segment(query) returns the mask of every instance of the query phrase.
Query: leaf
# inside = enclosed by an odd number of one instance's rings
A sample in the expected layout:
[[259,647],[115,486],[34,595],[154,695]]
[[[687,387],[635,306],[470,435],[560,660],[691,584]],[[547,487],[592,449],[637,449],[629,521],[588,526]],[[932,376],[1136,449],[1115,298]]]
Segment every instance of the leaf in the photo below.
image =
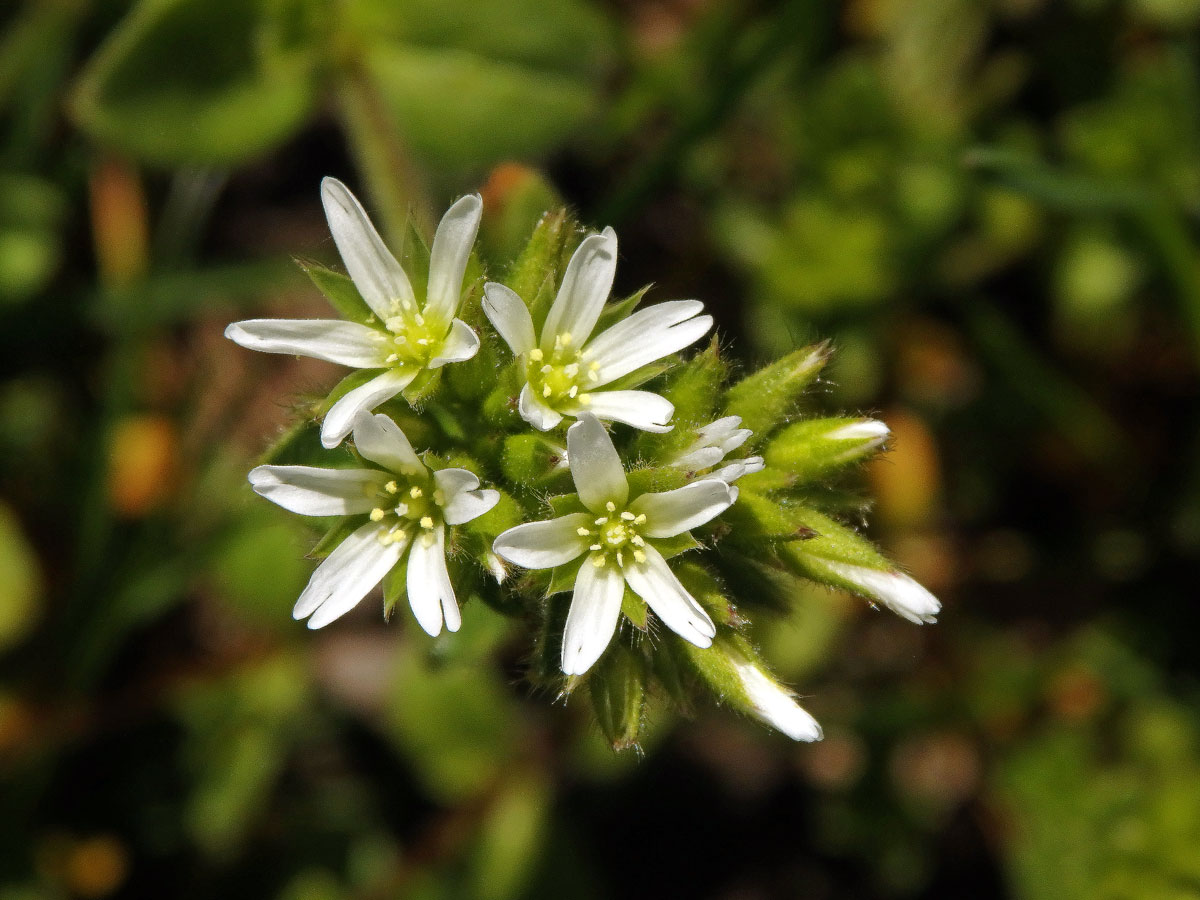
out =
[[84,69],[72,95],[71,110],[78,125],[94,139],[145,160],[161,164],[235,164],[278,145],[300,125],[311,109],[318,89],[314,77],[315,48],[301,44],[293,34],[301,17],[298,2],[267,0],[142,0],[119,24]]

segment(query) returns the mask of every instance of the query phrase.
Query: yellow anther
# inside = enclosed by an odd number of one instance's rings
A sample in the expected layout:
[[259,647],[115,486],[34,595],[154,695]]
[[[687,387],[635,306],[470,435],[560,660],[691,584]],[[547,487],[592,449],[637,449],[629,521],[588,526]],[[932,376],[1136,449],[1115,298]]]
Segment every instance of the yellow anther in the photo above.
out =
[[616,506],[613,501],[609,501],[605,503],[605,507],[610,513],[616,511]]
[[568,392],[568,396],[573,399],[576,397],[579,391],[578,387],[573,385]]
[[596,373],[600,368],[600,364],[595,361],[590,362],[588,367],[590,372]]
[[552,391],[549,385],[544,385],[542,392],[542,397],[547,398],[551,396]]
[[639,514],[633,519],[634,523],[640,525],[646,522],[646,514]]
[[382,508],[371,509],[370,516],[371,521],[378,522],[383,519],[385,514]]
[[541,361],[544,357],[543,351],[539,348],[535,348],[529,352],[529,356],[532,361]]
[[602,550],[602,544],[593,544],[588,548],[592,551],[598,551]]
[[416,343],[421,346],[428,346],[430,343],[429,339],[425,338],[421,338],[416,341]]
[[404,503],[400,503],[395,507],[394,511],[397,516],[406,516],[409,511],[408,505]]
[[436,505],[441,506],[445,504],[445,497],[444,492],[440,489],[435,489],[433,496],[433,500]]
[[623,558],[622,551],[618,550],[616,553],[617,564],[623,566]]
[[393,480],[388,482],[385,486],[385,490],[389,493],[393,494],[397,493],[399,489],[398,485],[396,481]]
[[559,335],[562,346],[565,347],[570,345],[573,339],[572,333],[568,332],[564,332]]
[[407,343],[407,337],[404,335],[399,335],[393,338],[393,343],[397,345],[403,345]]
[[588,374],[589,381],[594,382],[598,382],[600,377],[596,371],[590,371]]
[[578,363],[571,363],[565,367],[564,371],[567,376],[573,378],[579,373],[579,367]]
[[413,485],[409,492],[410,497],[414,499],[420,498],[424,494],[420,487]]
[[606,557],[602,555],[597,555],[592,558],[592,563],[594,567],[599,568],[604,566],[606,561]]
[[553,365],[547,364],[541,367],[539,371],[543,374],[550,374],[553,370]]
[[628,511],[623,511],[620,516],[623,520],[630,521],[635,521],[635,515]]
[[385,326],[389,331],[398,332],[403,330],[405,326],[405,321],[403,317],[397,316],[387,318]]
[[636,562],[640,563],[644,563],[647,558],[646,554],[640,549],[636,549],[634,552],[634,558]]
[[425,318],[419,312],[414,316],[416,324],[421,325],[425,325]]
[[607,518],[601,517],[603,518],[597,518],[594,523],[596,525],[603,525],[609,522]]
[[433,519],[429,516],[425,516],[421,518],[419,523],[421,527],[428,530],[433,528],[434,524]]
[[590,395],[585,394],[581,394],[578,398],[579,403],[583,406],[589,406],[591,403],[591,399]]
[[582,537],[590,536],[591,532],[586,527],[580,526],[577,530],[577,534]]
[[634,534],[630,538],[630,542],[639,547],[644,545],[644,539],[639,535]]

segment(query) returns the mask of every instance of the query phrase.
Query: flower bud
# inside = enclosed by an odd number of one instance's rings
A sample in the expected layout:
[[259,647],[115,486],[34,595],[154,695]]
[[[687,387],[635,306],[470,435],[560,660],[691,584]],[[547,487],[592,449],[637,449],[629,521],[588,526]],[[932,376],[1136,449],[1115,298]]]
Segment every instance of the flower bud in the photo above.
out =
[[535,485],[560,472],[566,471],[566,448],[540,435],[527,433],[509,436],[504,442],[502,465],[505,476],[515,482],[527,485]]
[[607,651],[588,677],[588,688],[597,720],[614,750],[622,750],[636,747],[642,723],[646,692],[647,674],[645,661],[642,656],[620,642],[615,642]]
[[825,342],[795,351],[776,362],[748,376],[730,388],[727,395],[727,414],[741,416],[743,427],[750,429],[759,440],[785,421],[804,392],[820,373],[831,354],[830,345]]
[[862,460],[873,454],[889,436],[889,429],[883,422],[872,419],[839,418],[809,419],[787,427],[769,442],[764,454],[767,464],[791,475],[801,482],[813,480],[843,467]]
[[868,541],[852,530],[808,508],[797,507],[790,510],[793,517],[813,533],[805,540],[789,542],[781,547],[781,555],[797,573],[816,581],[838,587],[886,606],[897,614],[917,624],[934,623],[941,603],[915,580],[895,570],[888,560]]

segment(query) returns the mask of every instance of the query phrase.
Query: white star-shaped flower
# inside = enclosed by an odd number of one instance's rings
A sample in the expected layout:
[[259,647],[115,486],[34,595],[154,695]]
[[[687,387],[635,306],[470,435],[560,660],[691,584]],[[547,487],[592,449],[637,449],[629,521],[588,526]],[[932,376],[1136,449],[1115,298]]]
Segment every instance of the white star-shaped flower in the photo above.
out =
[[424,298],[418,298],[403,268],[386,247],[360,203],[343,183],[328,176],[322,183],[322,200],[332,235],[354,285],[375,315],[368,324],[341,320],[254,319],[233,323],[224,331],[227,337],[244,347],[267,352],[314,357],[359,369],[382,370],[373,379],[345,394],[331,406],[322,424],[321,439],[326,448],[335,447],[348,435],[359,411],[371,410],[404,390],[422,371],[473,358],[479,347],[479,338],[469,326],[455,316],[460,304],[463,278],[480,223],[483,202],[478,194],[465,196],[450,207],[437,228],[431,252],[428,280]]
[[479,478],[467,469],[449,468],[431,472],[420,459],[401,430],[388,416],[361,411],[354,419],[353,434],[356,451],[379,469],[330,469],[302,466],[260,465],[248,474],[254,491],[289,511],[312,516],[365,515],[364,523],[349,535],[317,568],[294,608],[295,619],[309,617],[309,628],[321,628],[350,610],[407,555],[407,590],[410,606],[420,626],[431,635],[439,634],[444,623],[447,629],[456,632],[462,622],[445,561],[446,526],[460,525],[488,512],[500,499],[496,490],[479,489]]
[[[740,428],[742,419],[738,416],[726,416],[696,429],[696,439],[669,461],[668,465],[695,473],[699,473],[711,468],[724,460],[727,454],[740,447],[752,436],[752,430]],[[705,476],[731,483],[744,475],[762,470],[765,464],[762,456],[752,456],[736,460]]]
[[710,617],[679,581],[655,545],[658,540],[678,536],[713,519],[733,503],[736,490],[718,479],[698,480],[676,490],[629,497],[629,484],[613,443],[599,420],[585,413],[567,431],[568,454],[572,476],[585,512],[576,512],[550,520],[519,525],[502,533],[493,544],[493,551],[508,561],[530,569],[547,569],[580,560],[562,643],[562,669],[568,675],[584,674],[608,646],[618,622],[626,583],[669,628],[698,647],[709,647],[717,631]]
[[514,291],[496,282],[485,285],[484,310],[497,330],[526,368],[526,380],[519,397],[519,413],[530,425],[544,432],[553,428],[566,416],[578,417],[585,412],[605,421],[618,421],[646,431],[667,432],[675,407],[659,394],[637,390],[600,390],[605,386],[654,361],[691,345],[712,327],[712,317],[700,314],[704,304],[694,300],[669,301],[640,310],[592,338],[592,334],[611,289],[616,268],[617,238],[611,227],[585,238],[571,258],[558,293],[546,317],[539,340],[527,305]]

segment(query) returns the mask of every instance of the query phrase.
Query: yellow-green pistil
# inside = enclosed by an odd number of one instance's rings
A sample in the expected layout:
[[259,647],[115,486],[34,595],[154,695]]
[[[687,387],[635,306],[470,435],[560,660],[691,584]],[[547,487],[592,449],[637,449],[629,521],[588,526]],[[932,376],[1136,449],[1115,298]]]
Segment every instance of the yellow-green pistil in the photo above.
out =
[[434,542],[433,530],[442,520],[445,497],[442,491],[434,486],[431,479],[403,482],[393,479],[377,494],[379,504],[370,513],[370,520],[382,525],[378,538],[384,545],[407,540],[415,526],[427,546]]
[[385,363],[395,367],[413,366],[426,367],[444,342],[448,328],[440,323],[428,319],[416,309],[412,301],[402,301],[403,314],[387,318],[383,324],[392,337],[393,350],[386,358]]
[[611,560],[615,560],[617,566],[623,567],[627,559],[640,563],[645,562],[646,555],[643,549],[645,541],[638,532],[638,527],[645,523],[647,517],[643,514],[636,515],[628,510],[618,511],[615,503],[609,500],[606,504],[607,515],[595,519],[591,527],[580,526],[576,531],[579,536],[594,539],[589,547],[591,564],[598,568],[605,566]]
[[537,395],[551,408],[565,402],[576,402],[586,407],[590,401],[587,391],[592,388],[599,379],[599,363],[586,361],[585,355],[575,346],[573,336],[568,331],[555,336],[553,348],[547,353],[537,348],[530,351],[526,378]]

